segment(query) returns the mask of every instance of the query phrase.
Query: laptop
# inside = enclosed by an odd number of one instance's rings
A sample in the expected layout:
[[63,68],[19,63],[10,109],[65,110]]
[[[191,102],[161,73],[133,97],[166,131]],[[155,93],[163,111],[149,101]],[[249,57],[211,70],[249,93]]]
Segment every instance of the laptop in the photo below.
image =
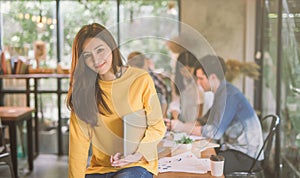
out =
[[141,141],[145,134],[145,131],[147,127],[147,123],[146,114],[144,109],[138,111],[136,111],[123,116],[123,132],[124,138],[123,142],[124,150],[124,156],[131,155],[129,154],[135,153]]

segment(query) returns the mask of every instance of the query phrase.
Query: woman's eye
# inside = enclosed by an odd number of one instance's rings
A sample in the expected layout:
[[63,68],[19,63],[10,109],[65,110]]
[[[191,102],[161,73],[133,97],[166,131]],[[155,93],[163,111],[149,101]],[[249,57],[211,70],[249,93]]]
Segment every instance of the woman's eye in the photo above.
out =
[[90,55],[88,54],[83,54],[83,58],[86,59],[90,57]]
[[98,48],[97,51],[97,53],[101,53],[104,49],[100,48]]

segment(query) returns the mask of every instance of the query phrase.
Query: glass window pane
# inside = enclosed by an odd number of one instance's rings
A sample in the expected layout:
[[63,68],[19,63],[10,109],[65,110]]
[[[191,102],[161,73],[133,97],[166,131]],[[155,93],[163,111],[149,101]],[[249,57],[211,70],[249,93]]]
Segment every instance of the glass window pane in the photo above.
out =
[[[45,1],[41,2],[37,1],[26,1],[22,2],[16,1],[1,1],[1,11],[3,19],[3,39],[4,49],[6,52],[6,58],[11,60],[12,65],[19,59],[26,63],[31,64],[33,68],[37,66],[37,59],[40,65],[44,67],[56,67],[56,60],[57,62],[56,53],[56,24],[55,1]],[[42,49],[34,51],[36,44],[41,44]]]
[[[70,66],[71,62],[72,45],[74,38],[76,34],[83,25],[94,23],[98,23],[105,26],[109,26],[117,22],[117,0],[111,0],[109,1],[100,1],[102,2],[96,1],[60,1],[61,17],[61,28],[63,31],[62,48],[62,57],[61,61],[63,66]],[[111,33],[116,34],[116,30]]]
[[281,103],[281,109],[283,113],[284,118],[281,123],[283,125],[282,129],[284,134],[283,140],[285,161],[289,162],[289,166],[294,170],[296,169],[298,174],[300,171],[300,166],[299,162],[300,154],[300,74],[300,57],[299,59],[300,51],[300,14],[298,9],[300,4],[297,4],[296,1],[288,1],[287,3],[283,3],[282,22],[282,76],[281,85],[283,89],[282,92]]
[[120,48],[125,58],[127,58],[128,54],[133,51],[139,51],[143,53],[152,60],[156,68],[159,68],[169,73],[171,69],[170,64],[170,54],[166,46],[166,41],[173,37],[178,35],[179,30],[178,15],[178,6],[177,1],[171,0],[147,1],[128,1],[122,0],[120,3]]
[[262,93],[264,93],[262,101],[263,102],[262,115],[265,115],[269,113],[275,113],[276,107],[276,88],[277,82],[276,78],[277,68],[277,28],[278,24],[277,9],[278,0],[274,0],[270,1],[265,1],[265,23],[263,28],[264,32],[264,38],[263,45],[264,49],[263,68],[263,88]]

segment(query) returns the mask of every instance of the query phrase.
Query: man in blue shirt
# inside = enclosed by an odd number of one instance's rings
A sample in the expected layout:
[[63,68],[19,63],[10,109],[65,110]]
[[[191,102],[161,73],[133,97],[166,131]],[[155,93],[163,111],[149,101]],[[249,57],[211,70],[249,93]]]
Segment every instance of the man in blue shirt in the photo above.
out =
[[[197,81],[205,91],[211,91],[215,94],[213,104],[210,110],[206,124],[202,126],[201,125],[190,127],[192,124],[189,125],[177,122],[172,120],[170,124],[172,130],[183,131],[193,134],[201,135],[208,138],[219,141],[221,145],[220,149],[216,153],[225,157],[224,173],[225,175],[231,172],[238,171],[248,171],[252,165],[253,161],[257,156],[263,144],[262,128],[259,120],[255,112],[248,101],[238,88],[227,82],[224,77],[226,70],[225,62],[221,57],[210,55],[200,58],[200,64],[195,67],[195,74]],[[254,168],[254,170],[261,169],[260,161]],[[261,154],[258,160],[263,160],[263,154]]]

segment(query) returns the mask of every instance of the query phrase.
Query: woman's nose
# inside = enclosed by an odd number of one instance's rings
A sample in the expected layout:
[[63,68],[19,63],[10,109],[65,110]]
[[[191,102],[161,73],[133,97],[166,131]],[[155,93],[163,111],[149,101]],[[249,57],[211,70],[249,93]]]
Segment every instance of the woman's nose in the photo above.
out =
[[99,64],[99,58],[96,57],[98,56],[94,53],[93,52],[91,56],[94,63],[95,64]]

